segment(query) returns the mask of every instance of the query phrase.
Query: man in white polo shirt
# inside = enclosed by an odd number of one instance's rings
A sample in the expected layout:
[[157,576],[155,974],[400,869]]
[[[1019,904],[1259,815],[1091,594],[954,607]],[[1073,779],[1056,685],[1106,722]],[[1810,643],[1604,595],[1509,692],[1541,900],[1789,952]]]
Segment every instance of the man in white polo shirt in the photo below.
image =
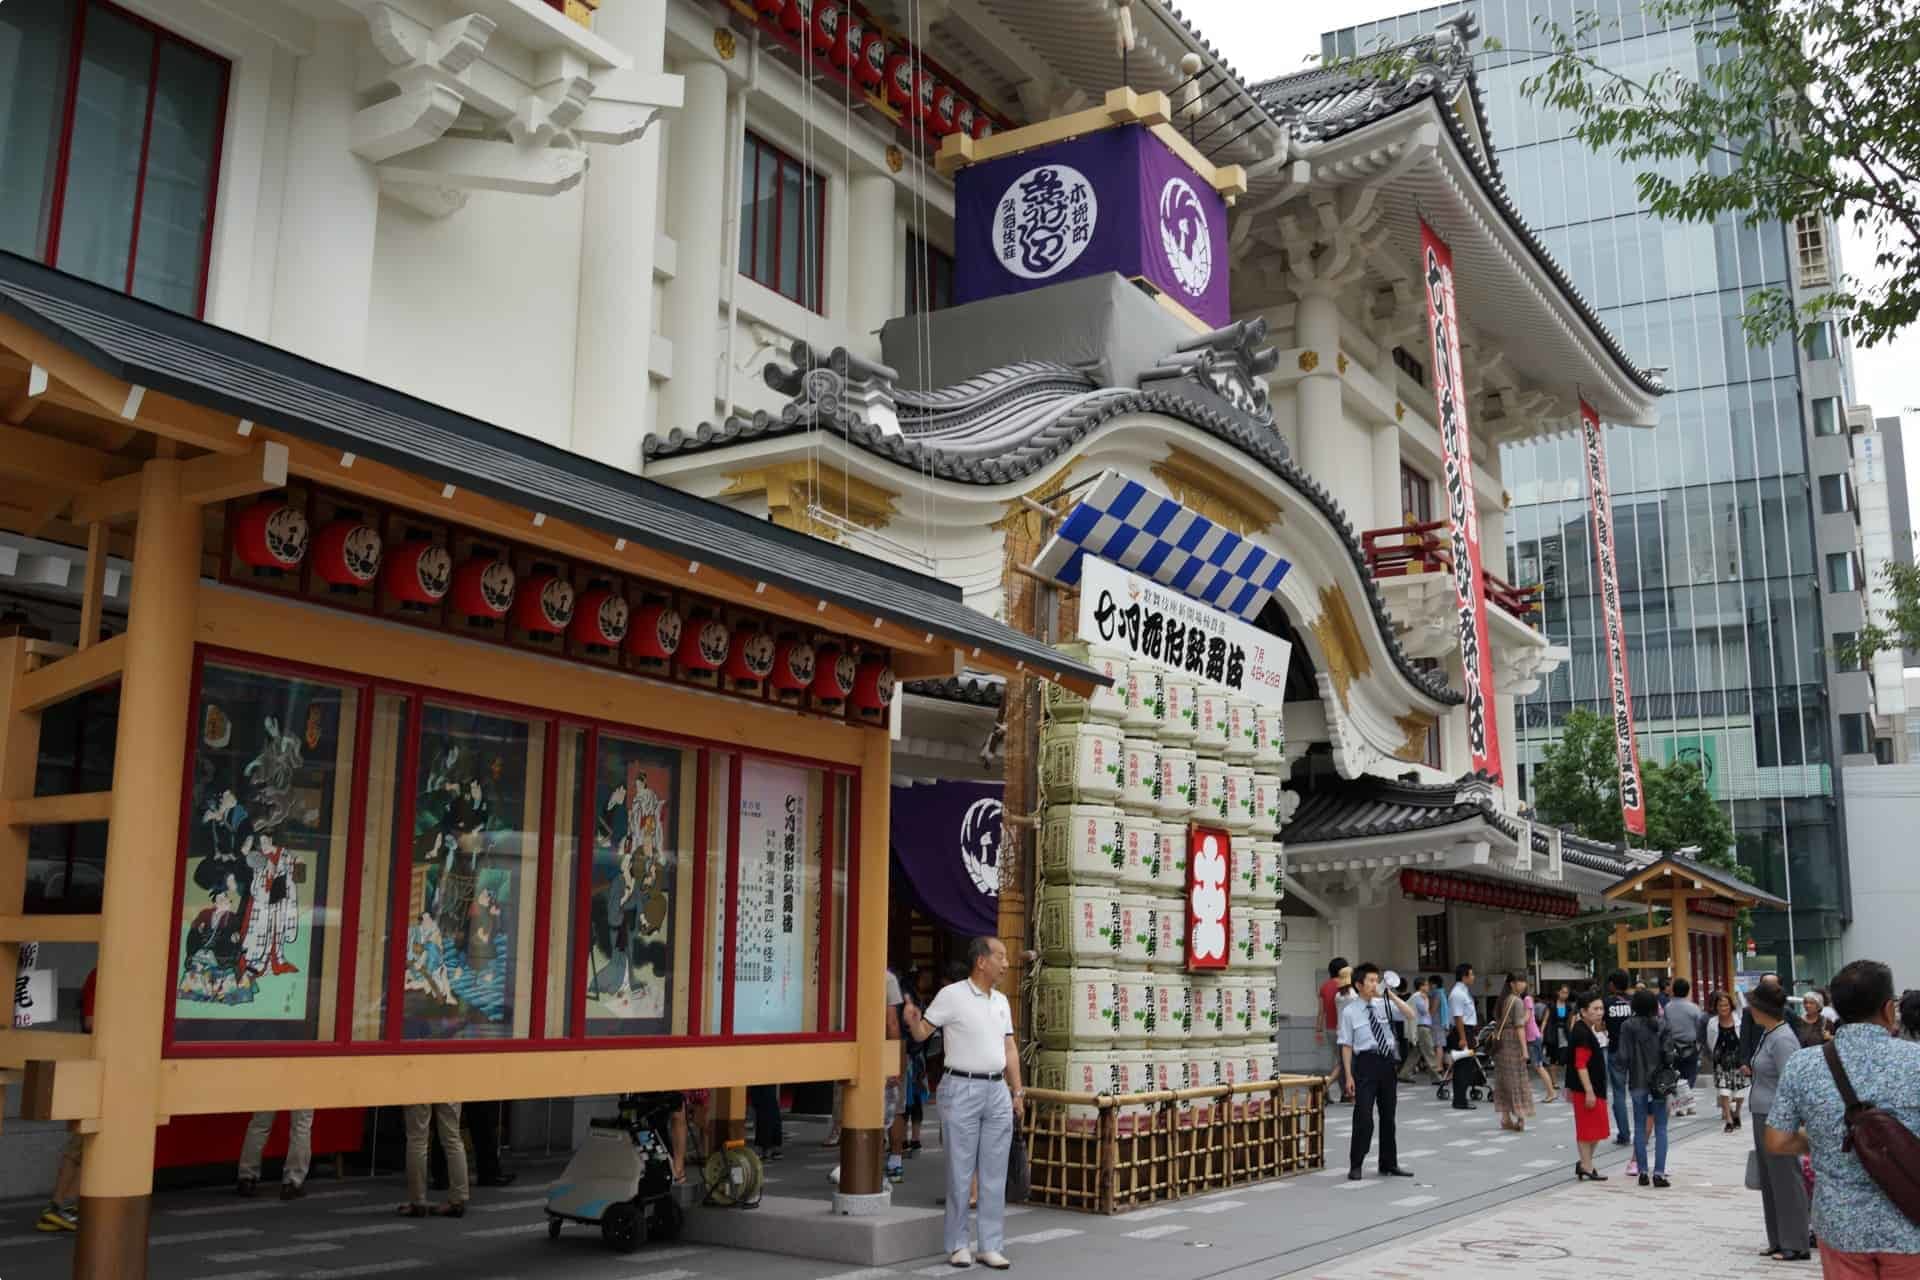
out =
[[[1474,1050],[1477,1032],[1478,1014],[1473,992],[1475,972],[1472,964],[1464,962],[1456,966],[1456,981],[1449,995],[1448,1007],[1452,1028],[1449,1048],[1456,1052]],[[1463,1058],[1454,1062],[1452,1076],[1452,1107],[1458,1110],[1478,1109],[1467,1098],[1469,1088],[1484,1083],[1484,1076],[1473,1059]]]
[[911,1004],[905,1005],[906,1026],[917,1042],[927,1040],[937,1028],[944,1034],[945,1068],[937,1094],[947,1164],[945,1243],[953,1267],[970,1267],[975,1257],[968,1246],[967,1214],[970,1183],[978,1173],[979,1262],[990,1268],[1003,1271],[1011,1265],[1003,1253],[1006,1173],[1016,1111],[1023,1092],[1009,1002],[996,988],[1009,965],[1005,946],[997,937],[974,938],[968,947],[969,977],[942,988],[923,1014]]

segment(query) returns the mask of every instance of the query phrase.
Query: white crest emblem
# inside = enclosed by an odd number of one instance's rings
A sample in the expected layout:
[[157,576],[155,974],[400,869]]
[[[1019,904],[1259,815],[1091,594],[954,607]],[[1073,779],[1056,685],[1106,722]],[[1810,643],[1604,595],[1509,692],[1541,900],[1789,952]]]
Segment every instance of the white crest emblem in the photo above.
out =
[[960,824],[959,839],[961,857],[971,880],[980,892],[997,897],[1000,879],[999,860],[1002,835],[1003,804],[1001,800],[989,797],[974,801],[965,812]]
[[1055,275],[1073,263],[1091,243],[1098,219],[1098,198],[1090,181],[1074,167],[1059,164],[1038,166],[1025,172],[1006,189],[994,213],[993,240],[995,252],[1005,269],[1024,279],[1043,279]]
[[309,524],[304,514],[291,506],[281,506],[268,517],[264,532],[265,545],[269,553],[279,564],[290,567],[298,565],[306,552],[309,539]]
[[1168,180],[1161,190],[1158,205],[1159,226],[1163,248],[1169,265],[1182,289],[1195,299],[1204,294],[1210,282],[1213,269],[1211,233],[1205,209],[1191,185],[1183,178],[1175,177]]

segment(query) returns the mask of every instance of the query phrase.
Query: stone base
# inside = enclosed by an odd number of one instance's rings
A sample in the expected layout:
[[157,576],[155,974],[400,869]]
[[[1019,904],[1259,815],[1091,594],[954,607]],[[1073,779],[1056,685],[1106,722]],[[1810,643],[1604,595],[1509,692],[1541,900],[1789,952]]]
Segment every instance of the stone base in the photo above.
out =
[[890,1191],[862,1194],[851,1194],[835,1191],[832,1200],[832,1212],[843,1216],[864,1217],[879,1216],[892,1207],[892,1199]]
[[[765,1195],[757,1209],[749,1211],[703,1207],[691,1212],[681,1234],[688,1242],[719,1245],[863,1266],[882,1266],[943,1253],[945,1213],[940,1209],[906,1208],[892,1204],[890,1193],[871,1196],[837,1197],[831,1203],[823,1198]],[[869,1212],[841,1205],[844,1200],[886,1203],[861,1206]]]

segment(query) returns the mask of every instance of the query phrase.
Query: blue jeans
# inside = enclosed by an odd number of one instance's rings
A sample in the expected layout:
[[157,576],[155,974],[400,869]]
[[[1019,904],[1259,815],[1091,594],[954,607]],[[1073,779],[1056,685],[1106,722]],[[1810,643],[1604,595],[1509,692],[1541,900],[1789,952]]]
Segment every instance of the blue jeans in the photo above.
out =
[[[1637,1090],[1632,1092],[1633,1124],[1633,1136],[1635,1159],[1642,1173],[1665,1174],[1668,1148],[1668,1126],[1669,1110],[1667,1098],[1652,1096],[1647,1090]],[[1646,1129],[1649,1114],[1654,1118],[1656,1141],[1653,1164],[1649,1166],[1647,1162]]]
[[1628,1133],[1629,1074],[1615,1049],[1609,1048],[1605,1054],[1609,1093],[1616,1142],[1621,1142]]

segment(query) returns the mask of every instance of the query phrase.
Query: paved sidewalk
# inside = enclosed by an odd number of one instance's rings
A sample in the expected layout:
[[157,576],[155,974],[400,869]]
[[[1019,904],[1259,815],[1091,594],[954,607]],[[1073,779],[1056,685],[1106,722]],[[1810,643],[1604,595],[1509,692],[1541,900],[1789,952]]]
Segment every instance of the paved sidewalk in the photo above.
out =
[[1669,1189],[1641,1188],[1616,1167],[1605,1184],[1579,1183],[1572,1180],[1486,1212],[1461,1225],[1400,1240],[1341,1260],[1336,1264],[1287,1273],[1299,1280],[1431,1280],[1439,1276],[1477,1280],[1590,1280],[1600,1276],[1699,1276],[1722,1280],[1811,1278],[1819,1276],[1818,1255],[1807,1263],[1783,1264],[1758,1255],[1766,1241],[1759,1195],[1744,1188],[1745,1159],[1753,1144],[1750,1126],[1726,1135],[1717,1126],[1672,1150],[1668,1162],[1674,1185]]

